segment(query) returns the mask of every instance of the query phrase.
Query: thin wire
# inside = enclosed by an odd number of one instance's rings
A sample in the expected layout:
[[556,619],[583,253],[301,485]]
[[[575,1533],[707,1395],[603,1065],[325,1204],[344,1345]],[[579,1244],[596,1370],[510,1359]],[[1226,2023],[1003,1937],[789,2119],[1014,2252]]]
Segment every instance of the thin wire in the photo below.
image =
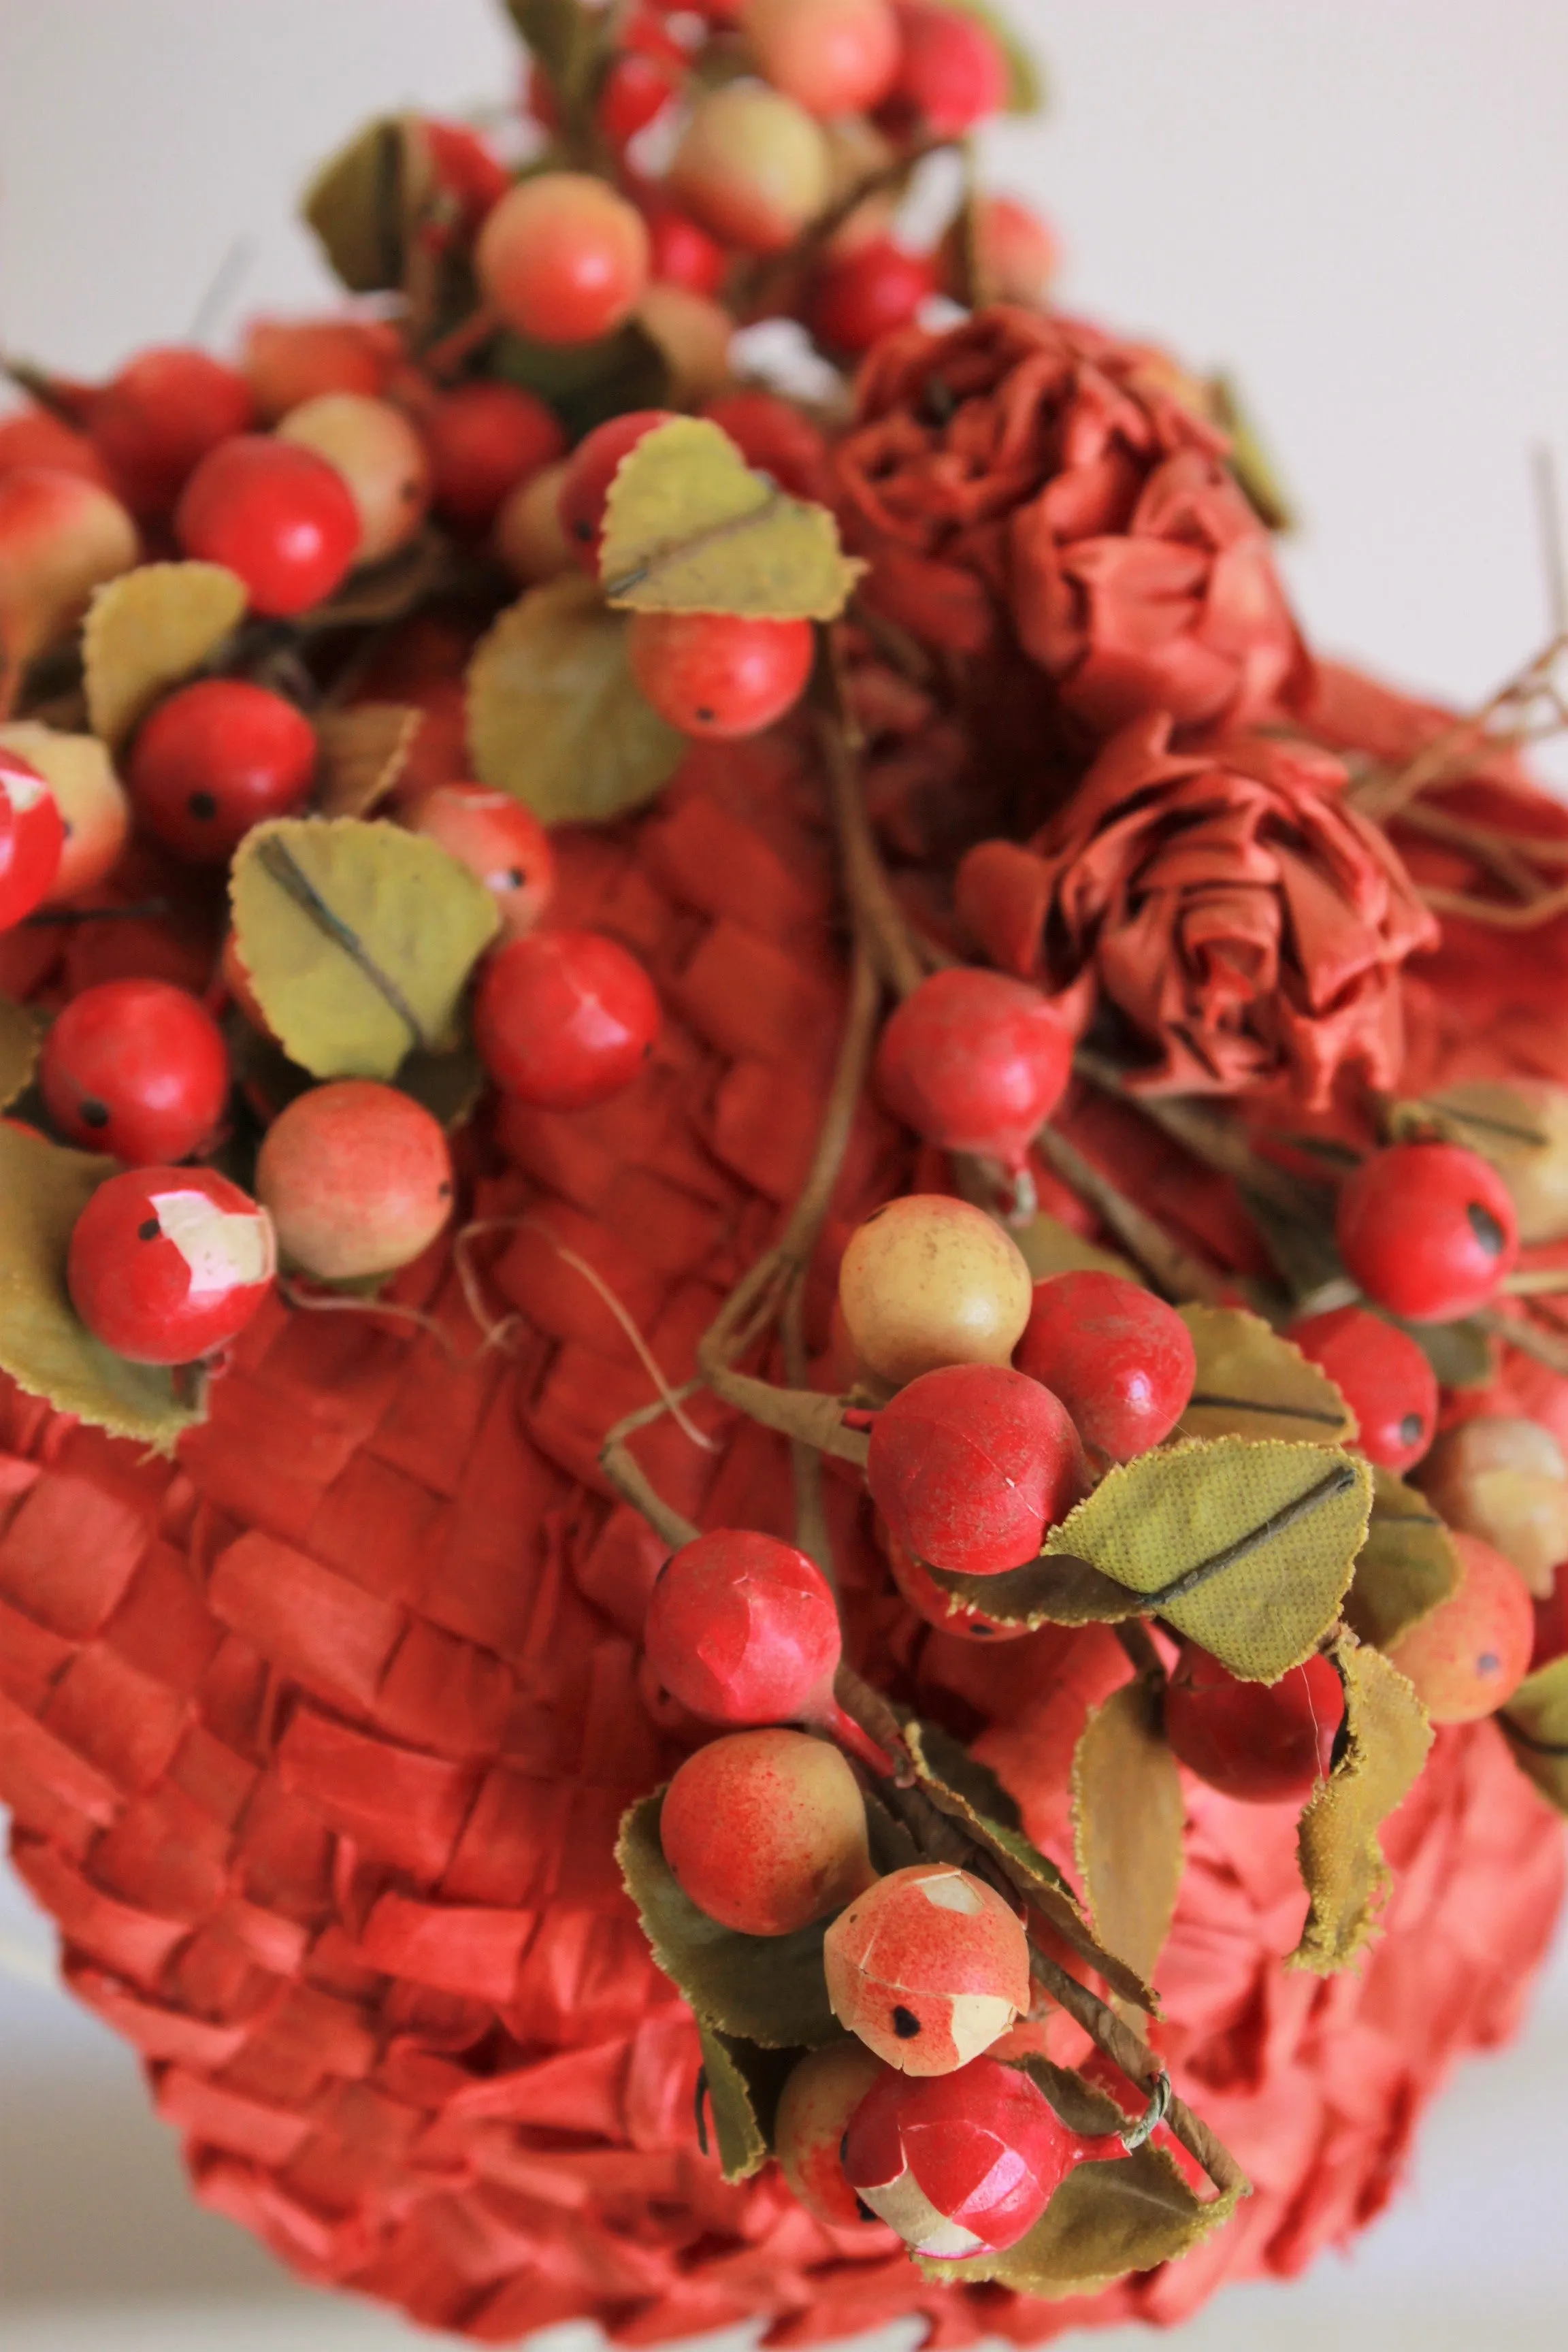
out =
[[1537,445],[1531,454],[1531,467],[1541,539],[1550,625],[1553,636],[1568,635],[1568,550],[1565,546],[1563,509],[1554,454],[1549,444]]

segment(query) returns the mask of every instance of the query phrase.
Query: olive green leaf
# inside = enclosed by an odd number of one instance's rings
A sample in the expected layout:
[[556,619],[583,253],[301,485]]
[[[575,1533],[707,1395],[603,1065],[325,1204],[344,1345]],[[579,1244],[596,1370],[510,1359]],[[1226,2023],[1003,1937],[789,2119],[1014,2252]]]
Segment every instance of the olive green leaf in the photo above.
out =
[[[1079,2164],[1057,2189],[1040,2220],[1016,2245],[999,2254],[974,2256],[958,2263],[918,2262],[926,2277],[957,2284],[990,2280],[1022,2294],[1053,2298],[1094,2291],[1110,2281],[1182,2256],[1232,2216],[1239,2190],[1202,2202],[1188,2185],[1172,2157],[1150,2140],[1131,2155]],[[1023,2065],[1069,2128],[1089,2137],[1121,2132],[1128,2120],[1114,2102],[1066,2071],[1031,2055]]]
[[1104,1272],[1136,1282],[1141,1279],[1134,1265],[1125,1257],[1085,1240],[1061,1221],[1041,1211],[1026,1225],[1010,1228],[1036,1283],[1066,1273],[1082,1271]]
[[174,1376],[167,1370],[132,1365],[91,1337],[70,1304],[66,1279],[68,1247],[76,1221],[99,1185],[121,1171],[113,1160],[62,1149],[23,1127],[0,1123],[0,1368],[24,1391],[95,1426],[167,1452],[183,1432],[204,1419],[199,1406],[179,1401]]
[[1373,1937],[1390,1880],[1377,1832],[1412,1787],[1426,1760],[1434,1736],[1425,1711],[1410,1684],[1377,1650],[1359,1645],[1353,1634],[1342,1633],[1332,1654],[1345,1687],[1346,1715],[1342,1753],[1327,1781],[1318,1787],[1300,1817],[1298,1834],[1299,1864],[1310,1898],[1307,1923],[1289,1965],[1329,1974],[1345,1968]]
[[1344,1603],[1344,1618],[1361,1641],[1384,1650],[1449,1596],[1459,1581],[1460,1566],[1450,1531],[1426,1498],[1381,1465],[1373,1470],[1373,1494],[1366,1538],[1356,1559],[1353,1580]]
[[1118,1994],[1152,2012],[1158,2011],[1157,1996],[1137,1970],[1093,1933],[1064,1874],[1035,1846],[1020,1828],[1016,1805],[993,1773],[941,1728],[909,1717],[902,1720],[903,1737],[921,1788],[936,1807],[997,1864],[1010,1883],[1069,1945],[1099,1970]]
[[349,290],[361,293],[398,289],[403,287],[409,227],[427,205],[435,184],[431,160],[416,116],[386,116],[374,119],[322,164],[307,187],[302,203],[303,216],[318,238],[335,274]]
[[1007,74],[1006,112],[1016,117],[1040,113],[1047,102],[1046,80],[1038,60],[1009,24],[1004,11],[988,4],[990,0],[952,0],[951,4],[985,26],[992,36],[1004,58]]
[[1478,1152],[1499,1171],[1514,1201],[1521,1242],[1528,1246],[1558,1239],[1568,1222],[1568,1096],[1545,1081],[1525,1081],[1517,1086],[1478,1079],[1449,1087],[1420,1100],[1395,1104],[1390,1116],[1390,1131],[1399,1137],[1436,1134]]
[[1563,1655],[1539,1668],[1520,1685],[1498,1718],[1508,1738],[1515,1759],[1548,1801],[1561,1811],[1568,1814],[1568,1657]]
[[325,713],[317,720],[318,760],[315,800],[319,814],[328,817],[364,817],[396,786],[424,720],[419,709],[378,701]]
[[1223,372],[1208,380],[1207,388],[1217,424],[1230,437],[1229,465],[1242,491],[1259,520],[1269,531],[1285,534],[1296,529],[1300,517],[1235,379]]
[[0,1112],[5,1109],[22,1095],[31,1082],[37,1061],[42,1034],[40,1024],[26,1007],[0,994]]
[[720,425],[700,418],[678,417],[648,433],[621,462],[607,498],[600,570],[610,604],[644,611],[699,612],[827,621],[838,615],[863,565],[842,553],[836,520],[826,508],[792,498],[748,463]]
[[549,80],[552,93],[565,117],[578,113],[593,95],[604,37],[603,11],[596,19],[576,0],[505,0],[509,16]]
[[1179,1424],[1183,1435],[1207,1439],[1227,1434],[1333,1445],[1352,1442],[1357,1433],[1356,1419],[1334,1382],[1258,1317],[1241,1309],[1189,1304],[1178,1309],[1194,1340],[1197,1361],[1194,1391]]
[[474,1045],[466,1037],[455,1048],[438,1054],[417,1049],[407,1056],[396,1074],[396,1087],[423,1105],[449,1132],[464,1125],[473,1112],[489,1082],[488,1074]]
[[84,686],[90,728],[102,742],[117,749],[157,700],[204,667],[242,620],[248,602],[245,585],[234,572],[214,562],[156,562],[138,567],[97,589],[88,610],[82,638]]
[[642,322],[634,319],[608,336],[583,344],[550,345],[509,331],[497,337],[488,356],[488,372],[520,389],[536,394],[554,410],[573,441],[578,440],[610,417],[634,410],[668,406],[671,385],[670,363],[659,344]]
[[934,1581],[962,1607],[981,1610],[1004,1622],[1037,1627],[1047,1623],[1065,1625],[1120,1622],[1145,1611],[1142,1596],[1078,1559],[1044,1554],[1016,1570],[987,1577],[969,1576],[928,1568]]
[[481,882],[436,843],[387,824],[351,819],[284,819],[253,828],[236,856],[230,886],[237,948],[268,1024],[290,1059],[321,1078],[354,1076],[391,1079],[415,1047],[437,1052],[452,1040],[461,993],[474,964],[500,927],[495,902]]
[[828,2004],[823,1959],[826,1920],[785,1936],[760,1938],[729,1929],[702,1913],[679,1886],[663,1854],[658,1828],[665,1791],[661,1790],[632,1806],[622,1819],[616,1855],[625,1884],[638,1911],[656,1962],[687,2000],[701,2023],[773,2051],[818,2047],[842,2034]]
[[1074,1840],[1079,1878],[1098,1938],[1146,1979],[1152,1978],[1173,1916],[1184,1865],[1184,1808],[1179,1769],[1163,1731],[1157,1697],[1141,1678],[1119,1689],[1090,1712],[1075,1750],[1071,1780]]
[[435,529],[426,529],[384,561],[353,572],[332,596],[298,616],[292,625],[299,635],[309,636],[346,629],[381,626],[407,616],[454,583],[454,564],[449,543]]
[[1116,1469],[1047,1537],[1046,1553],[1079,1559],[1140,1595],[1144,1613],[1158,1614],[1243,1677],[1270,1682],[1307,1657],[1334,1621],[1365,1535],[1371,1496],[1370,1465],[1317,1445],[1227,1436],[1144,1454]]
[[741,2037],[723,2032],[699,2019],[699,2030],[704,2076],[699,2089],[699,2129],[703,2131],[702,2111],[705,2103],[710,2108],[723,2178],[736,2183],[752,2177],[768,2159],[772,2148],[777,2104],[785,2081],[803,2053],[765,2049]]
[[1498,1374],[1497,1343],[1480,1322],[1472,1319],[1445,1324],[1407,1323],[1391,1315],[1384,1318],[1404,1332],[1422,1349],[1442,1386],[1460,1390],[1489,1387]]
[[513,795],[544,822],[605,822],[649,801],[669,779],[687,751],[687,740],[652,709],[632,679],[626,658],[627,621],[605,608],[589,581],[570,576],[539,586],[501,614],[475,653],[468,673],[468,740],[477,777]]

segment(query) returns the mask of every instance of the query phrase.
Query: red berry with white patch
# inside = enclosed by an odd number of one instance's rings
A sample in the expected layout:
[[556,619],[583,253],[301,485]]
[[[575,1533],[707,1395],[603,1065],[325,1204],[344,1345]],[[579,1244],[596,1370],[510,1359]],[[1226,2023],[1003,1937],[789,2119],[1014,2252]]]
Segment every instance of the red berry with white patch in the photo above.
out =
[[1197,1367],[1194,1341],[1178,1313],[1143,1286],[1109,1273],[1080,1269],[1036,1283],[1028,1324],[1015,1353],[1016,1367],[1059,1395],[1085,1443],[1116,1462],[1125,1461],[1162,1442],[1175,1427],[1192,1394]]
[[30,915],[46,898],[57,880],[65,843],[64,825],[54,796],[45,779],[29,763],[10,751],[0,750],[0,933],[9,929]]
[[38,1076],[50,1119],[67,1139],[87,1149],[102,1150],[132,1166],[181,1161],[212,1141],[223,1119],[230,1086],[229,1058],[220,1029],[202,1003],[189,992],[157,980],[125,978],[87,988],[66,1006],[44,1040]]
[[243,581],[252,610],[268,617],[291,617],[326,600],[360,558],[362,532],[358,509],[342,473],[316,451],[260,435],[243,435],[220,444],[192,474],[174,514],[174,531],[186,556],[226,565]]
[[410,1263],[445,1229],[455,1195],[452,1164],[445,1132],[428,1109],[394,1087],[365,1079],[345,1079],[309,1089],[285,1107],[266,1133],[255,1166],[258,1196],[272,1218],[284,1261],[324,1281],[344,1281],[382,1276]]
[[97,587],[133,568],[142,552],[135,523],[120,500],[79,472],[38,467],[20,467],[0,477],[0,660],[16,667],[72,633]]
[[531,813],[510,794],[471,782],[443,784],[408,805],[403,818],[410,830],[436,841],[473,873],[493,896],[506,932],[516,939],[533,929],[543,914],[553,888],[555,864],[547,832]]
[[247,1326],[266,1297],[275,1269],[275,1240],[267,1212],[239,1188],[209,1169],[168,1166],[132,1170],[110,1179],[94,1192],[77,1222],[68,1245],[67,1276],[72,1305],[95,1339],[130,1361],[162,1366],[195,1361],[233,1340]]
[[1348,1273],[1368,1296],[1392,1313],[1415,1322],[1455,1320],[1488,1306],[1516,1263],[1519,1244],[1517,1216],[1510,1195],[1498,1172],[1476,1153],[1452,1144],[1428,1141],[1395,1144],[1370,1156],[1349,1178],[1340,1195],[1336,1214],[1336,1239]]
[[990,1885],[951,1864],[921,1862],[881,1878],[854,1900],[827,1930],[823,1956],[833,2014],[889,2065],[912,2075],[943,2074],[967,2065],[1008,2030],[1030,2004],[1028,1940],[1019,1917]]
[[289,447],[311,452],[325,461],[340,477],[349,491],[358,517],[359,541],[354,559],[356,565],[380,562],[406,544],[423,523],[430,500],[430,465],[425,444],[405,415],[391,402],[349,392],[322,394],[286,415],[276,429],[276,440]]
[[1331,1661],[1317,1654],[1271,1685],[1242,1680],[1197,1646],[1185,1643],[1164,1693],[1163,1718],[1166,1736],[1177,1757],[1202,1780],[1228,1796],[1247,1802],[1305,1802],[1331,1769],[1333,1747],[1346,1710],[1343,1686]]
[[647,702],[670,724],[690,737],[735,740],[762,731],[783,717],[798,700],[810,677],[816,647],[811,625],[803,619],[775,620],[720,614],[640,612],[634,614],[628,638],[628,657],[632,674]]
[[1434,1441],[1439,1401],[1437,1380],[1426,1355],[1409,1335],[1363,1307],[1350,1305],[1300,1319],[1288,1328],[1286,1336],[1337,1385],[1357,1420],[1359,1449],[1373,1463],[1401,1474],[1421,1460]]
[[297,811],[310,794],[315,773],[318,746],[313,727],[294,704],[270,690],[240,679],[209,679],[181,688],[155,709],[140,729],[126,774],[136,814],[148,831],[186,858],[200,864],[224,864],[254,824]]
[[879,1089],[889,1108],[924,1139],[944,1150],[990,1156],[1013,1171],[1023,1167],[1030,1140],[1059,1101],[1071,1073],[1072,1038],[1064,1020],[1040,991],[1005,975],[962,965],[930,975],[896,1008],[880,1034],[874,1066]]
[[506,1093],[536,1108],[555,1110],[583,1109],[610,1099],[632,1082],[651,1055],[660,1024],[659,999],[640,963],[617,943],[598,933],[570,930],[535,934],[505,944],[489,959],[480,982],[475,1010],[475,1041],[491,1076]]
[[1115,2134],[1087,2140],[1064,2124],[1026,2072],[984,2055],[956,2073],[917,2080],[889,2074],[874,2084],[856,2109],[845,2135],[842,2167],[845,2181],[860,2200],[898,2231],[912,2252],[930,2259],[959,2260],[1015,2246],[1035,2226],[1059,2185],[1079,2162],[1122,2155],[1122,2142]]
[[853,1773],[836,1747],[795,1729],[771,1728],[738,1731],[700,1748],[679,1767],[664,1796],[659,1832],[665,1858],[686,1895],[707,1916],[741,1933],[762,1937],[784,1936],[841,1908],[872,1882],[863,1801]]
[[1037,1556],[1045,1535],[1088,1490],[1088,1473],[1079,1436],[1061,1401],[1039,1382],[1009,1367],[973,1362],[935,1369],[910,1381],[875,1416],[866,1472],[873,1498],[895,1536],[917,1559],[948,1573],[985,1576],[1005,1572]]

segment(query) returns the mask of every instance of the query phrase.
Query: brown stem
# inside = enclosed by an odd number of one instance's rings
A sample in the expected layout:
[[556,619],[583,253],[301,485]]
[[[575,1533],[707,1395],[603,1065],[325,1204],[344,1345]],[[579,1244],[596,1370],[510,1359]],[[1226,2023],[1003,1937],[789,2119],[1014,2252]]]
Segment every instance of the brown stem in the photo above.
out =
[[1120,1644],[1140,1677],[1153,1690],[1163,1689],[1167,1671],[1143,1621],[1135,1617],[1116,1622],[1112,1628]]
[[[799,1548],[816,1561],[837,1597],[837,1577],[826,1507],[822,1454],[798,1436],[790,1441],[792,1477],[794,1486],[795,1538]],[[805,1337],[805,1285],[797,1278],[785,1297],[781,1321],[785,1375],[792,1388],[804,1389],[808,1370]]]
[[1568,1377],[1568,1339],[1550,1334],[1524,1318],[1513,1318],[1489,1308],[1472,1319],[1488,1335],[1515,1348],[1560,1374]]
[[767,1428],[864,1468],[870,1441],[865,1433],[842,1425],[847,1400],[815,1391],[780,1387],[757,1376],[738,1371],[719,1359],[704,1341],[699,1349],[699,1360],[710,1387],[718,1396]]
[[861,178],[813,221],[794,243],[778,254],[766,257],[742,276],[731,290],[731,307],[742,318],[765,314],[765,304],[775,288],[787,284],[794,273],[811,262],[863,203],[890,190],[901,190],[916,169],[926,158],[952,145],[951,139],[931,139],[891,158]]
[[1430,887],[1420,891],[1424,903],[1436,912],[1461,918],[1485,927],[1508,930],[1522,930],[1536,928],[1568,912],[1568,887],[1556,888],[1522,904],[1510,905],[1479,898],[1470,894]]
[[620,1437],[623,1423],[605,1439],[598,1459],[606,1478],[626,1501],[641,1513],[665,1541],[674,1549],[694,1539],[700,1532],[698,1527],[666,1503]]
[[[1350,798],[1361,812],[1384,824],[1427,790],[1463,774],[1477,758],[1505,746],[1492,731],[1492,721],[1512,709],[1524,719],[1531,706],[1544,697],[1555,706],[1551,673],[1568,646],[1568,636],[1557,631],[1543,648],[1491,695],[1475,714],[1454,721],[1404,766],[1393,772],[1379,771],[1352,788]],[[1554,713],[1560,725],[1561,709]]]
[[1047,1126],[1036,1137],[1036,1147],[1061,1178],[1092,1206],[1169,1298],[1217,1304],[1224,1295],[1220,1277],[1173,1239],[1057,1129]]
[[926,975],[923,962],[914,945],[909,924],[892,892],[866,811],[858,762],[842,708],[821,713],[820,730],[845,887],[858,933],[865,938],[886,980],[900,997],[908,997]]
[[[1029,1962],[1035,1980],[1088,2032],[1096,2044],[1146,2096],[1152,2096],[1164,2069],[1162,2060],[1108,2006],[1034,1944]],[[1221,2140],[1177,2097],[1172,2096],[1166,2120],[1173,2136],[1224,2194],[1249,2195],[1250,2183]]]
[[1206,1165],[1232,1178],[1287,1213],[1297,1216],[1316,1214],[1318,1203],[1310,1187],[1254,1151],[1236,1124],[1185,1098],[1149,1097],[1131,1091],[1125,1073],[1105,1056],[1081,1047],[1074,1055],[1074,1069],[1096,1087],[1126,1103],[1177,1141]]

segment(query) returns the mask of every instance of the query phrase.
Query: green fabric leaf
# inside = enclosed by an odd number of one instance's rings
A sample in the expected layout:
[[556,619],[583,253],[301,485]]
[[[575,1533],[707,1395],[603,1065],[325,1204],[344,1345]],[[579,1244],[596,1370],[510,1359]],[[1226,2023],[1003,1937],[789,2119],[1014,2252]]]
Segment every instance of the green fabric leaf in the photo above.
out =
[[406,117],[391,115],[374,118],[322,164],[309,184],[302,203],[303,216],[315,234],[334,273],[349,290],[361,293],[398,289],[403,286],[407,226],[421,194],[409,177],[419,166]]
[[475,772],[481,781],[519,799],[543,822],[604,822],[646,803],[668,782],[688,749],[687,740],[651,709],[632,679],[626,657],[627,621],[606,609],[589,581],[571,576],[537,587],[502,614],[475,652],[468,674],[468,739]]
[[1180,1423],[1183,1435],[1208,1439],[1228,1434],[1331,1445],[1351,1443],[1358,1433],[1354,1416],[1333,1381],[1258,1317],[1242,1309],[1188,1304],[1179,1310],[1194,1339],[1197,1363],[1194,1391]]
[[634,410],[668,407],[671,387],[670,364],[658,342],[639,320],[633,319],[612,334],[584,344],[549,345],[510,331],[500,334],[489,349],[487,373],[543,399],[557,415],[574,442],[612,417]]
[[37,1062],[42,1035],[41,1025],[27,1008],[0,994],[0,1112],[9,1108],[30,1086]]
[[1426,1497],[1385,1468],[1373,1469],[1373,1493],[1367,1535],[1356,1560],[1352,1583],[1344,1603],[1344,1617],[1360,1640],[1385,1651],[1452,1593],[1460,1580],[1460,1566],[1450,1531]]
[[68,1244],[77,1220],[100,1182],[122,1171],[114,1160],[68,1150],[21,1127],[0,1124],[0,1367],[25,1391],[110,1433],[168,1453],[181,1433],[205,1418],[201,1404],[181,1401],[173,1371],[131,1364],[91,1337],[71,1306],[65,1278]]
[[777,2104],[785,2081],[803,2053],[767,2049],[699,2021],[707,2105],[710,2110],[723,2178],[733,2183],[747,2179],[760,2170],[771,2156]]
[[1517,1761],[1551,1803],[1568,1815],[1568,1655],[1543,1665],[1523,1681],[1498,1717]]
[[1097,1937],[1145,1979],[1152,1979],[1173,1915],[1184,1863],[1184,1808],[1179,1768],[1162,1729],[1158,1700],[1141,1679],[1116,1691],[1091,1711],[1075,1750],[1071,1779],[1074,1840],[1079,1878]]
[[437,1053],[455,1042],[459,1003],[473,965],[500,929],[495,901],[480,881],[437,843],[388,824],[357,820],[284,819],[253,828],[236,855],[230,887],[237,949],[268,1024],[289,1058],[321,1079],[354,1076],[390,1080],[416,1047]]
[[818,2047],[842,2033],[828,2003],[823,1959],[826,1919],[786,1936],[762,1938],[738,1933],[708,1917],[681,1890],[664,1856],[658,1831],[664,1796],[663,1790],[632,1806],[623,1817],[616,1853],[624,1882],[636,1905],[657,1963],[690,2005],[700,2022],[773,2051]]
[[418,709],[375,701],[324,713],[317,721],[318,759],[315,802],[318,814],[329,817],[367,817],[393,789],[406,764],[425,719]]
[[1308,1919],[1289,1965],[1324,1974],[1344,1969],[1373,1937],[1391,1880],[1377,1832],[1414,1785],[1432,1744],[1432,1728],[1413,1687],[1376,1649],[1362,1646],[1347,1633],[1336,1643],[1334,1657],[1346,1689],[1346,1735],[1342,1756],[1326,1783],[1321,1784],[1301,1814],[1298,1836],[1300,1867],[1310,1898]]
[[83,678],[89,724],[94,734],[112,749],[121,745],[156,701],[200,670],[241,622],[248,602],[247,588],[234,572],[216,563],[174,562],[142,565],[97,589],[84,622],[82,644]]
[[863,564],[842,554],[836,519],[827,509],[790,496],[752,467],[721,426],[702,418],[678,417],[647,434],[623,460],[611,484],[599,567],[610,604],[642,611],[730,614],[768,618],[832,620],[840,614]]

